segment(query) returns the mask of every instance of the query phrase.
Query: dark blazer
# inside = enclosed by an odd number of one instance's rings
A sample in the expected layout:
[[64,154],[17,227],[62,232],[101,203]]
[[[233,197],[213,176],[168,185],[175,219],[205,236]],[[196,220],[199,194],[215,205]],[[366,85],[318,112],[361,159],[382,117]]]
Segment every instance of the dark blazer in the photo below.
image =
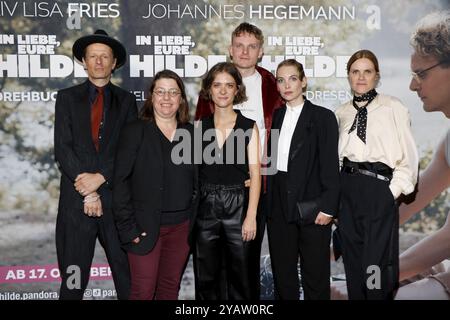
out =
[[[335,216],[337,215],[339,194],[338,127],[334,113],[325,108],[313,104],[306,99],[293,135],[289,152],[287,190],[287,206],[288,210],[286,218],[287,222],[300,222],[301,211],[303,208],[312,220],[320,211]],[[286,111],[286,106],[275,111],[273,116],[272,129],[281,129]],[[276,167],[277,150],[272,150],[273,134],[270,135],[268,152],[271,152],[271,165]],[[272,207],[272,192],[273,176],[268,176],[268,209]],[[269,209],[269,218],[271,213]]]
[[[114,179],[113,202],[113,213],[121,242],[125,250],[137,254],[146,254],[152,250],[158,238],[160,226],[164,176],[162,151],[158,129],[154,121],[149,122],[138,120],[128,125],[123,131],[121,135],[117,152]],[[198,199],[198,168],[192,161],[188,164],[180,164],[187,166],[188,170],[192,170],[192,174],[194,189],[191,202],[190,235],[195,217]],[[183,127],[188,130],[191,141],[188,145],[191,150],[191,157],[193,161],[193,146],[194,128],[192,124],[188,124]],[[141,237],[141,241],[137,244],[132,243],[132,240],[141,235],[142,232],[146,232],[147,236]]]
[[61,171],[60,199],[59,208],[67,207],[83,209],[83,197],[74,189],[74,181],[77,175],[84,172],[91,173],[101,173],[107,181],[96,191],[101,195],[102,208],[111,208],[112,181],[115,152],[120,132],[126,123],[135,120],[137,116],[136,100],[134,95],[110,83],[111,102],[105,111],[105,125],[102,131],[102,138],[99,143],[99,152],[96,151],[91,135],[91,108],[89,100],[89,80],[79,85],[60,90],[57,96],[55,107],[54,145],[55,159]]

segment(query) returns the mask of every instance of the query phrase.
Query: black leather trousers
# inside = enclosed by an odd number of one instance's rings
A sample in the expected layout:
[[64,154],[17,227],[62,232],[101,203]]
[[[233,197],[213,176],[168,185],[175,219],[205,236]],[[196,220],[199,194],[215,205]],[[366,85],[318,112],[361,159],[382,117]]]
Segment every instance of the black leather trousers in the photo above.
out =
[[[250,242],[244,242],[242,238],[242,224],[245,217],[248,204],[248,189],[241,185],[215,185],[203,183],[201,187],[201,196],[199,209],[196,220],[196,229],[194,253],[194,269],[196,280],[196,298],[203,300],[217,300],[221,299],[232,300],[247,300],[251,298],[251,292],[249,282],[249,269],[248,265]],[[225,282],[223,278],[223,271],[225,272]]]

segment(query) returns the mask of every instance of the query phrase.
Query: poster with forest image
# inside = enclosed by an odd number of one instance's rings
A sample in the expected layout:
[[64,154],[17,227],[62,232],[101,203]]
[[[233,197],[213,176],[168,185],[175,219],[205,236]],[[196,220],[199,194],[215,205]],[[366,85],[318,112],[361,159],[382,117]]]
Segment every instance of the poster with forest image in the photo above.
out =
[[[333,110],[352,98],[347,78],[346,63],[352,53],[362,48],[375,51],[380,63],[381,80],[377,91],[398,97],[408,108],[411,116],[413,134],[420,154],[420,170],[424,170],[431,160],[438,143],[448,131],[448,120],[442,114],[425,112],[417,95],[408,89],[411,79],[409,38],[417,21],[428,13],[450,8],[447,0],[361,0],[251,1],[223,0],[162,1],[114,0],[90,1],[52,0],[42,1],[0,0],[0,300],[23,298],[40,299],[58,299],[59,281],[55,243],[55,226],[59,195],[60,172],[55,162],[53,150],[55,101],[58,90],[81,83],[87,79],[83,67],[72,58],[72,45],[76,39],[102,29],[123,43],[127,51],[127,64],[112,75],[112,82],[133,93],[140,108],[149,95],[148,90],[153,76],[162,69],[171,69],[181,76],[186,86],[191,118],[195,112],[202,78],[215,63],[230,60],[228,50],[233,29],[243,21],[257,25],[264,33],[264,54],[259,65],[272,72],[287,57],[292,57],[303,63],[308,81],[307,99]],[[448,189],[402,226],[400,232],[400,247],[402,251],[438,229],[445,223],[450,207]],[[103,249],[97,244],[87,299],[116,299],[114,287]],[[271,284],[269,250],[265,238],[261,259],[262,299],[272,299],[273,290]],[[190,260],[183,277],[179,299],[194,299],[194,279]],[[338,279],[344,274],[342,261],[331,262],[332,276]]]

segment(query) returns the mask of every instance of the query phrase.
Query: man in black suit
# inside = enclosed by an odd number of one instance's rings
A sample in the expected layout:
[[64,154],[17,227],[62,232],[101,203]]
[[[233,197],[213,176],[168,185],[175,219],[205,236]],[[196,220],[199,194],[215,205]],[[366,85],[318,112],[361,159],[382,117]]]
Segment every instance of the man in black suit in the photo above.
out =
[[130,283],[129,267],[126,254],[121,248],[111,209],[112,180],[116,147],[121,128],[127,123],[137,118],[137,109],[135,97],[130,93],[110,83],[111,73],[126,62],[126,50],[120,42],[110,37],[102,30],[98,30],[92,35],[84,36],[75,42],[72,49],[74,57],[85,66],[89,79],[82,84],[58,91],[55,109],[55,121],[54,140],[55,158],[61,172],[60,196],[56,226],[56,244],[59,267],[62,281],[60,291],[60,299],[82,299],[89,280],[90,269],[94,253],[97,235],[105,251],[111,270],[118,299],[128,299]]
[[281,62],[277,69],[277,85],[281,95],[286,102],[286,106],[274,111],[269,149],[272,168],[277,169],[275,175],[268,175],[268,236],[276,299],[299,300],[299,284],[297,264],[300,255],[302,282],[305,299],[330,299],[330,274],[329,249],[331,234],[331,220],[337,213],[339,193],[338,128],[336,118],[331,111],[313,104],[301,95],[306,89],[306,79],[302,64],[292,59]]

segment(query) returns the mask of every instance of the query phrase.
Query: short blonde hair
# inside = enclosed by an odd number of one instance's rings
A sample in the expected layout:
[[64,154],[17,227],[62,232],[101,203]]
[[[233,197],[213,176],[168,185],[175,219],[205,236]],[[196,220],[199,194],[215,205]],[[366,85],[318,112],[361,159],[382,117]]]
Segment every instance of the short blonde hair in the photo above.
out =
[[246,33],[254,36],[260,43],[260,47],[262,47],[264,43],[264,39],[263,32],[259,28],[254,25],[247,23],[248,22],[244,22],[237,26],[232,33],[231,39],[233,44],[233,42],[234,38],[239,36],[242,34]]

